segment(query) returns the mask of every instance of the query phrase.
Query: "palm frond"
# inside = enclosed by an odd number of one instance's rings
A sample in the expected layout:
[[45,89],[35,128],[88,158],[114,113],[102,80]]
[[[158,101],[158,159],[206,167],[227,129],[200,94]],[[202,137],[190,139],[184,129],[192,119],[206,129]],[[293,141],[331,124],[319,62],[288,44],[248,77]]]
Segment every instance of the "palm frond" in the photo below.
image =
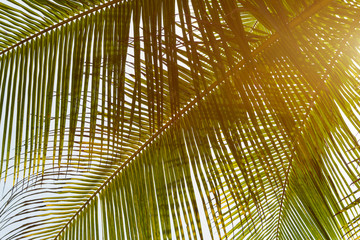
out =
[[[0,40],[4,45],[0,63],[1,89],[0,95],[2,140],[2,171],[13,175],[14,180],[21,179],[6,199],[0,213],[4,239],[160,239],[164,238],[261,239],[357,239],[359,232],[357,227],[358,201],[352,186],[359,188],[357,164],[359,151],[356,135],[359,131],[358,97],[359,81],[359,4],[355,1],[261,1],[209,1],[128,1],[86,2],[79,5],[72,1],[65,1],[63,12],[55,13],[60,1],[51,1],[44,5],[24,0],[23,10],[34,23],[27,27],[20,21],[7,21],[2,26],[14,24],[14,30]],[[44,22],[34,20],[33,15],[38,12],[44,14]],[[12,145],[15,149],[14,159],[10,155]]]

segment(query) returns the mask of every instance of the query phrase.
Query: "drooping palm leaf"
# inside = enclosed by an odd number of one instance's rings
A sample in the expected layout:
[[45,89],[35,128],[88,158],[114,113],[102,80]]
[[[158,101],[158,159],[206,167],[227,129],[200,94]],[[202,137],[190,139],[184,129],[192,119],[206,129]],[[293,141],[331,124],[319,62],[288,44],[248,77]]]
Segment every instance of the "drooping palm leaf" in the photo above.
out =
[[[1,210],[2,229],[5,239],[128,239],[195,238],[256,239],[329,239],[356,238],[358,233],[356,226],[358,211],[350,183],[358,188],[357,160],[359,152],[355,135],[359,130],[358,103],[358,64],[359,6],[356,2],[330,1],[227,1],[223,0],[201,1],[129,1],[77,4],[72,1],[64,2],[58,14],[59,2],[24,1],[22,12],[33,23],[26,26],[23,22],[6,20],[1,26],[6,30],[11,23],[16,30],[4,36],[0,67],[1,83],[2,164],[5,171],[14,174],[14,179],[22,178]],[[42,22],[33,16],[40,12],[45,16]],[[12,145],[15,149],[14,159],[9,158]]]

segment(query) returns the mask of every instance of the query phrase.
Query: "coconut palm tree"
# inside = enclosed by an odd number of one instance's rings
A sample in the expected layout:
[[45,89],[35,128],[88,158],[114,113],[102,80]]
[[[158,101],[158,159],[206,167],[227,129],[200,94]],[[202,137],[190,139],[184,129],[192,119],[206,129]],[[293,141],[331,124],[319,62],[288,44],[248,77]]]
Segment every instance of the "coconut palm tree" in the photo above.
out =
[[13,184],[11,189],[3,198],[0,210],[0,237],[7,239],[360,239],[359,197],[360,184],[358,167],[360,154],[357,134],[360,130],[360,3],[356,0],[83,0],[2,0],[0,4],[0,134],[1,180],[5,187]]

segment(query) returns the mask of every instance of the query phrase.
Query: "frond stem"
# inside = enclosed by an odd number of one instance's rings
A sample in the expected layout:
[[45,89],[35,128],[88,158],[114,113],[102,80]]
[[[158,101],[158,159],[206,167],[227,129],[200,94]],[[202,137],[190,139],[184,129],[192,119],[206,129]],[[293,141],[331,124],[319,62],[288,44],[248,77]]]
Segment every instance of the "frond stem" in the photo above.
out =
[[0,52],[0,56],[21,45],[29,41],[50,31],[66,24],[82,17],[89,14],[115,4],[124,0],[113,0],[88,10],[78,14],[60,22],[40,31],[24,39],[9,47],[5,49]]

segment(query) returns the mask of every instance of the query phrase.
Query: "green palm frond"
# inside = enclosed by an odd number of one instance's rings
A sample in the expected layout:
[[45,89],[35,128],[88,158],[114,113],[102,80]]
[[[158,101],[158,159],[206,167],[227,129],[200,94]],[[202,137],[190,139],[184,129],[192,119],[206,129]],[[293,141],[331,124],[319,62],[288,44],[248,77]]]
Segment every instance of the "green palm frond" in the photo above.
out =
[[0,81],[1,176],[4,181],[11,175],[15,186],[3,199],[0,211],[0,230],[4,239],[300,239],[359,239],[359,180],[358,161],[360,154],[356,135],[359,131],[359,66],[360,6],[357,1],[311,0],[284,1],[240,0],[46,1],[24,1],[0,3]]

